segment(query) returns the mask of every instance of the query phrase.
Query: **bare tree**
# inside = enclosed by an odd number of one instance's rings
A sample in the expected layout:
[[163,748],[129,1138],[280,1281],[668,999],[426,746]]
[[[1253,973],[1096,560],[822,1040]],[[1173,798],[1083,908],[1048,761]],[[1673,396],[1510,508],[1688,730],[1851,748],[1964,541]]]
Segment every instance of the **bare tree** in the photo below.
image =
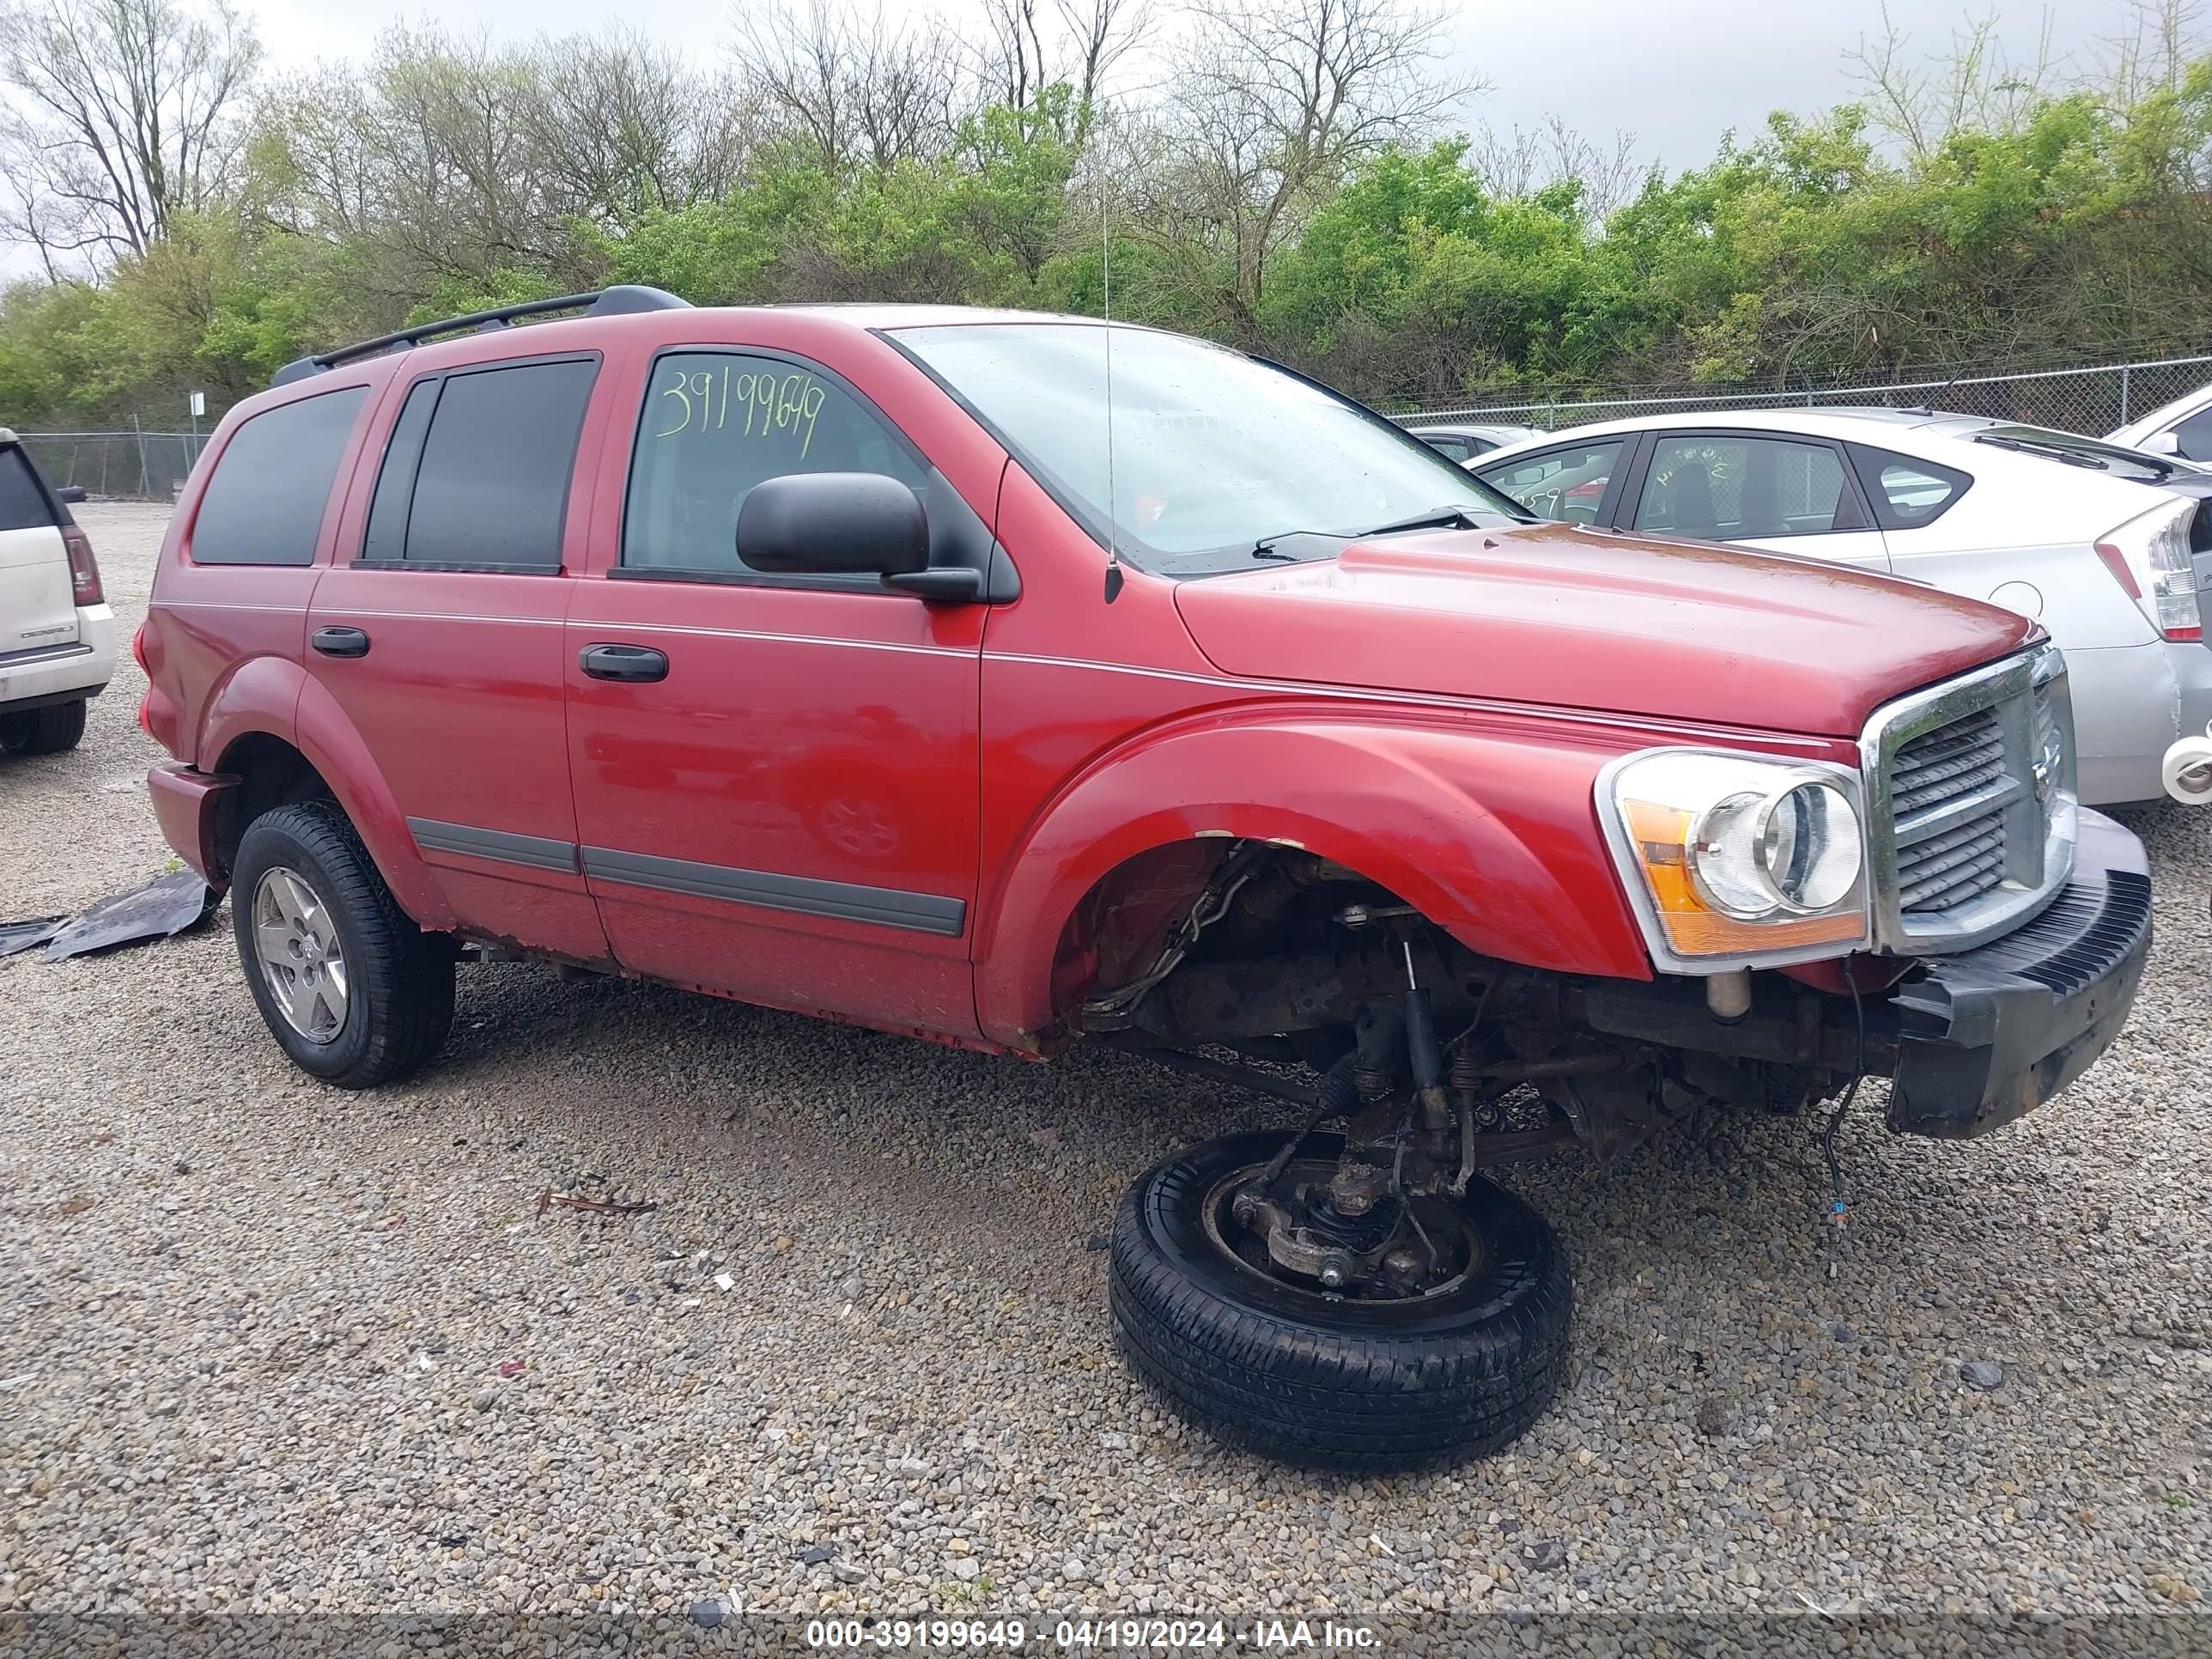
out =
[[568,204],[555,169],[547,164],[542,113],[544,69],[532,50],[495,50],[482,39],[458,40],[438,32],[393,29],[381,38],[365,72],[340,70],[279,88],[265,103],[255,149],[269,199],[260,210],[287,229],[356,245],[368,280],[392,299],[412,296],[441,282],[481,288],[501,270],[555,263],[566,241],[562,216]]
[[539,46],[539,94],[532,105],[532,137],[549,173],[549,185],[572,210],[599,222],[622,225],[650,209],[667,210],[723,195],[734,181],[748,145],[744,129],[751,112],[733,90],[692,70],[677,52],[619,28],[600,37],[573,37]]
[[741,11],[734,48],[740,89],[804,143],[827,171],[862,164],[885,172],[903,157],[941,155],[950,146],[961,99],[963,47],[937,18],[919,14],[894,25],[878,3],[872,14],[842,9],[831,0],[804,0],[805,10],[778,0]]
[[2004,44],[1995,11],[1970,19],[1953,31],[1948,52],[1931,59],[1915,60],[1909,52],[1911,37],[1891,19],[1886,0],[1881,10],[1882,33],[1878,39],[1862,38],[1844,56],[1848,76],[1862,88],[1862,101],[1874,130],[1901,145],[1910,161],[1923,161],[1933,156],[1954,133],[1970,127],[1992,132],[2014,131],[2026,111],[2050,90],[2056,72],[2051,16],[2044,14],[2032,55],[2016,61]]
[[1533,131],[1516,125],[1505,133],[1485,123],[1471,142],[1470,163],[1492,197],[1524,200],[1550,187],[1571,181],[1579,186],[1579,204],[1586,218],[1600,222],[1627,201],[1649,169],[1638,154],[1636,135],[1616,128],[1608,143],[1595,143],[1571,129],[1556,112]]
[[2204,36],[2203,0],[2130,0],[2130,25],[2124,32],[2108,38],[2103,44],[2102,65],[2112,101],[2120,108],[2130,108],[2151,93],[2179,91],[2191,60],[2203,50]]
[[36,245],[51,274],[64,258],[98,267],[119,256],[143,254],[178,215],[209,207],[228,189],[242,143],[244,108],[261,55],[251,25],[222,0],[195,11],[173,0],[0,0],[0,168],[14,201],[0,210],[0,238]]
[[1014,108],[1026,107],[1036,93],[1049,83],[1048,56],[1044,40],[1040,0],[984,0],[984,12],[992,39],[987,46],[982,74],[992,94]]
[[1064,82],[1073,94],[1066,137],[1079,137],[1094,114],[1111,73],[1136,42],[1153,26],[1154,10],[1149,0],[1050,0],[1048,10],[1043,0],[985,0],[985,14],[992,36],[985,46],[981,79],[988,95],[1015,108],[1028,108],[1044,88]]
[[1177,159],[1146,216],[1155,225],[1192,216],[1206,227],[1232,274],[1219,296],[1232,329],[1256,338],[1252,311],[1264,286],[1267,262],[1311,204],[1343,178],[1356,160],[1393,141],[1421,136],[1480,84],[1442,73],[1440,58],[1447,14],[1402,0],[1203,0],[1193,9],[1192,61],[1173,83],[1163,118],[1174,136]]

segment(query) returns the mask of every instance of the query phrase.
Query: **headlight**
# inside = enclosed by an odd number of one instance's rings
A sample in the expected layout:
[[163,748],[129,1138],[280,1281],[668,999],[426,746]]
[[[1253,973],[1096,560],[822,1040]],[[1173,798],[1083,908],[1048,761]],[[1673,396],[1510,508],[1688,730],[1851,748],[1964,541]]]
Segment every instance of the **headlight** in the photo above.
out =
[[1656,959],[1678,971],[1711,972],[1755,963],[1835,955],[1866,941],[1864,837],[1857,807],[1857,775],[1842,769],[1688,750],[1654,750],[1613,763],[1600,779],[1600,810]]

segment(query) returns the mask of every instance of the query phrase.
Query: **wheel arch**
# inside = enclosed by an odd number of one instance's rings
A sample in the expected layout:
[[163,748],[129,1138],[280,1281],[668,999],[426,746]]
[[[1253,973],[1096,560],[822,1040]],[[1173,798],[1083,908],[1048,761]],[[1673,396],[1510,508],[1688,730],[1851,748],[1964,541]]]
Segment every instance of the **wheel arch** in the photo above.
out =
[[248,729],[232,736],[210,770],[238,780],[234,787],[225,791],[212,846],[217,865],[226,873],[234,867],[238,847],[249,824],[276,807],[314,799],[335,799],[325,779],[294,744],[271,732]]
[[1057,1042],[1055,961],[1077,908],[1136,861],[1179,844],[1258,840],[1302,851],[1349,869],[1397,896],[1475,952],[1541,969],[1649,979],[1652,970],[1596,825],[1591,793],[1597,772],[1617,749],[1561,741],[1555,734],[1301,714],[1235,723],[1195,723],[1146,737],[1100,759],[1060,792],[1018,839],[978,925],[976,999],[985,1035],[1018,1050],[1043,1053]]
[[396,799],[367,744],[337,701],[315,678],[305,677],[301,688],[295,722],[295,747],[329,788],[400,908],[420,928],[451,932],[459,922],[431,868],[422,858]]

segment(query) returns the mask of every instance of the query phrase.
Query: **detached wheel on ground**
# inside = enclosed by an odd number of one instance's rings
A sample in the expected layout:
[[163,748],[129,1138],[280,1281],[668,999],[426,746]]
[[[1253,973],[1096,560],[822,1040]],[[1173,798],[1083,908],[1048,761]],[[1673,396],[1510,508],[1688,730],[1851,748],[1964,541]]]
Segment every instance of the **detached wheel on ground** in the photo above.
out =
[[420,930],[399,908],[342,811],[326,801],[278,808],[254,820],[242,838],[231,878],[234,923],[242,965],[257,1006],[280,1045],[301,1068],[342,1088],[365,1088],[405,1079],[433,1058],[448,1036],[453,1012],[454,959],[449,943]]
[[[1375,1473],[1466,1460],[1503,1448],[1544,1412],[1559,1381],[1572,1312],[1570,1269],[1552,1227],[1524,1202],[1479,1178],[1460,1199],[1442,1192],[1407,1204],[1435,1267],[1415,1284],[1376,1279],[1335,1293],[1271,1261],[1266,1244],[1237,1218],[1237,1196],[1261,1177],[1287,1136],[1262,1131],[1213,1140],[1156,1167],[1133,1185],[1121,1204],[1112,1240],[1109,1296],[1117,1340],[1135,1371],[1180,1415],[1224,1441],[1298,1466]],[[1310,1136],[1279,1181],[1326,1181],[1343,1147],[1340,1136]]]
[[53,754],[73,749],[81,741],[85,729],[87,702],[79,699],[35,709],[0,714],[0,753],[23,756]]

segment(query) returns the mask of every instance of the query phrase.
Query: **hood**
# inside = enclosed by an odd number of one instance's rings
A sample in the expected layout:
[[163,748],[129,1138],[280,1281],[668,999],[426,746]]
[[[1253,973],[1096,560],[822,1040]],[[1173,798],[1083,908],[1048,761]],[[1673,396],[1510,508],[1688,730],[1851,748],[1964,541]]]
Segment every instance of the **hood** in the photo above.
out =
[[1198,647],[1221,672],[1241,677],[1358,686],[1828,736],[1855,736],[1879,703],[2018,649],[2038,632],[2036,623],[2008,611],[1854,568],[1694,543],[1651,539],[1551,524],[1488,531],[1398,535],[1349,547],[1336,559],[1181,583],[1176,603]]

